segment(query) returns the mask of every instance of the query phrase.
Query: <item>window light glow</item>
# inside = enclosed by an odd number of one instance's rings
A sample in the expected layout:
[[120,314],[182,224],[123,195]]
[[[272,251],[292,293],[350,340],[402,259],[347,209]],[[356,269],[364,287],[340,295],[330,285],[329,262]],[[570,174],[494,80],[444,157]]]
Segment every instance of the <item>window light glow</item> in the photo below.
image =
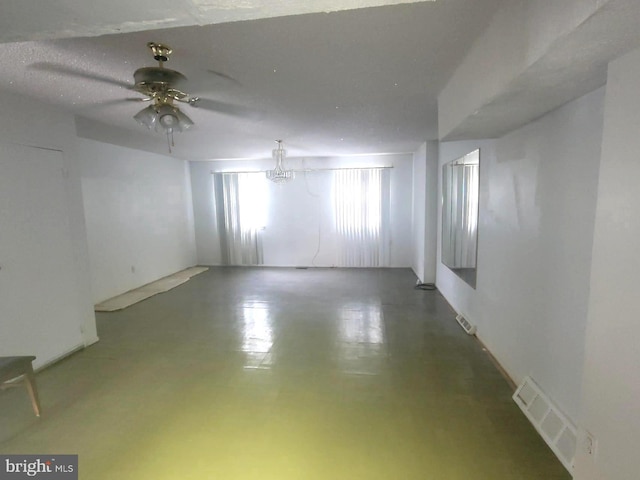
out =
[[263,229],[267,226],[268,204],[268,185],[263,176],[259,173],[242,173],[238,175],[238,183],[239,209],[240,223],[242,230],[258,230]]

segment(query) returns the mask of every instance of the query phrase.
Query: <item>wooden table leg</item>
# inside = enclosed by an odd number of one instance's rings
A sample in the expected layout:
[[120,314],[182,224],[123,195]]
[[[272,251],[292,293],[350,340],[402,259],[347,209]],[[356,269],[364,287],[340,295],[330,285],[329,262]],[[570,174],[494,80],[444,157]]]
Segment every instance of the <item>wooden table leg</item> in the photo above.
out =
[[35,412],[36,416],[40,417],[40,411],[41,413],[39,398],[34,374],[33,369],[31,364],[29,364],[26,371],[25,376],[25,384],[29,394],[34,412]]
[[24,383],[29,394],[34,412],[39,417],[41,413],[39,398],[33,369],[32,362],[37,357],[33,356],[8,356],[6,357],[0,356],[0,388],[17,387]]

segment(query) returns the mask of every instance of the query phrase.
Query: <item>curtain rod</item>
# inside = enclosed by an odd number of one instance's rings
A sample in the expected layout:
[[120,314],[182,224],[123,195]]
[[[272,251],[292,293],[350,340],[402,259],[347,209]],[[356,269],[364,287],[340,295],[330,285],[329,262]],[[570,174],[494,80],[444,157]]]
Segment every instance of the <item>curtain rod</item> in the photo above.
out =
[[[351,170],[366,170],[387,169],[391,169],[395,166],[376,166],[374,167],[352,167],[354,168],[346,167],[325,168],[309,169],[287,169],[287,171],[292,171],[296,173],[304,173],[311,172],[328,171]],[[211,170],[210,173],[213,174],[218,173],[227,174],[250,173],[264,173],[269,170],[256,170],[234,171],[219,171]]]

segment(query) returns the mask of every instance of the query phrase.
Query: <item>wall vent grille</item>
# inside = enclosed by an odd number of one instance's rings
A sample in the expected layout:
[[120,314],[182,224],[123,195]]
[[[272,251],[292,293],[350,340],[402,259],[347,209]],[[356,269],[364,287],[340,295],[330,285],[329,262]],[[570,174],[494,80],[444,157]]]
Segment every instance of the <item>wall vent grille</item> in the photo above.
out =
[[458,314],[456,317],[457,322],[458,322],[466,333],[470,335],[475,335],[476,331],[476,326],[471,324],[462,314]]
[[569,420],[551,401],[548,397],[530,377],[526,377],[513,395],[515,401],[568,471],[572,473],[577,439],[577,432],[575,427]]

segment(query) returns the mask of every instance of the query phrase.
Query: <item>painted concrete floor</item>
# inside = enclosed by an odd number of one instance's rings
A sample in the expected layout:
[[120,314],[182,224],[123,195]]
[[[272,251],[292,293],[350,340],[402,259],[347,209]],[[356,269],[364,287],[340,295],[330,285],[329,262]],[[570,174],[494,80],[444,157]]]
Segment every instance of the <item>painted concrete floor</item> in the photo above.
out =
[[81,480],[145,479],[304,480],[323,479],[546,480],[571,478],[512,401],[510,388],[477,341],[465,334],[454,320],[454,313],[439,293],[414,290],[415,277],[409,269],[366,270],[214,268],[171,291],[149,299],[123,311],[98,314],[100,342],[37,374],[43,412],[41,420],[33,416],[26,393],[21,388],[0,392],[0,453],[79,453]]

